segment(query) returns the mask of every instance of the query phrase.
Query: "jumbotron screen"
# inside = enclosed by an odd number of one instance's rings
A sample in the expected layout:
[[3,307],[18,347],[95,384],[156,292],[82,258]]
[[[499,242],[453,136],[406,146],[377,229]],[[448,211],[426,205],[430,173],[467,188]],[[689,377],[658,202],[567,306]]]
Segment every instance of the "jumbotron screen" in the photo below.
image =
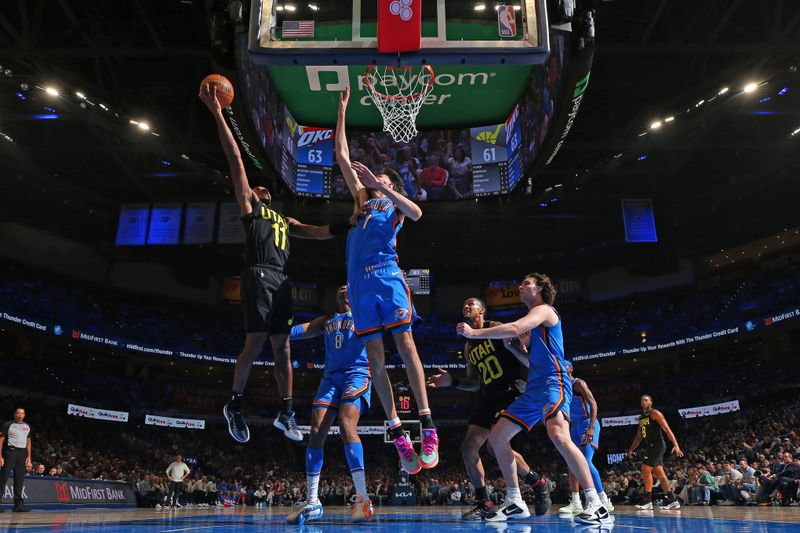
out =
[[[406,196],[418,202],[465,199],[506,194],[514,190],[532,164],[549,133],[560,97],[560,87],[564,69],[565,41],[561,35],[551,35],[551,60],[531,74],[528,91],[511,110],[503,122],[457,129],[423,130],[409,143],[396,143],[387,132],[347,129],[350,160],[364,163],[376,173],[383,168],[392,168],[402,177]],[[290,190],[297,195],[347,201],[353,201],[334,157],[334,129],[328,126],[300,123],[280,98],[267,70],[249,58],[246,36],[242,36],[237,56],[240,91],[250,118],[250,124],[265,154]]]

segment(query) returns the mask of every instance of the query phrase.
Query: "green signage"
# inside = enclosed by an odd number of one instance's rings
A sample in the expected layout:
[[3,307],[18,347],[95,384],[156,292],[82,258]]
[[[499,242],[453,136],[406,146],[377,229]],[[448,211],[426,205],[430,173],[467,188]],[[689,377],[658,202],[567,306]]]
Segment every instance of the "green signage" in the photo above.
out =
[[[426,99],[417,118],[417,126],[421,129],[453,128],[497,124],[505,121],[525,89],[532,69],[531,65],[515,66],[473,66],[434,66],[436,77],[433,89]],[[351,98],[348,113],[348,127],[376,130],[382,129],[382,120],[370,97],[364,78],[366,66],[324,65],[320,66],[269,66],[269,74],[280,96],[300,125],[335,126],[339,92],[351,86]],[[415,66],[411,73],[419,72],[419,68]]]

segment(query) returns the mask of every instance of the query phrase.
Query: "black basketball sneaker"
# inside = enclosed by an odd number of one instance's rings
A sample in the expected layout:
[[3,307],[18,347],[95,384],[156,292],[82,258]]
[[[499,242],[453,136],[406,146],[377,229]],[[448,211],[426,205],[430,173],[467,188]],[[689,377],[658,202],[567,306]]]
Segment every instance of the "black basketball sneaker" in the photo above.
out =
[[495,511],[493,506],[490,502],[482,501],[478,501],[473,509],[467,512],[462,515],[462,519],[467,520],[481,520],[485,519],[489,514],[493,514]]

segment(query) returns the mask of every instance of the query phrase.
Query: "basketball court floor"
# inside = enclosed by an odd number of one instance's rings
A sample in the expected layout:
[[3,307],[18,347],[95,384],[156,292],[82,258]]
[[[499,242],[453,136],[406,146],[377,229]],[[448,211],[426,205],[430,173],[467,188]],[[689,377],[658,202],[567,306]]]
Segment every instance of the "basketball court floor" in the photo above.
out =
[[630,506],[619,506],[615,512],[616,522],[611,526],[579,526],[569,518],[553,514],[505,523],[467,522],[459,518],[466,508],[425,508],[379,507],[372,521],[358,524],[350,523],[350,511],[342,507],[327,507],[323,518],[303,526],[286,525],[284,521],[288,508],[284,507],[258,511],[252,508],[157,510],[151,509],[40,511],[23,514],[3,513],[0,517],[0,531],[46,532],[92,531],[113,533],[132,532],[149,532],[170,533],[200,531],[254,532],[259,531],[295,531],[309,533],[360,531],[374,533],[442,533],[444,527],[450,533],[486,531],[507,531],[511,533],[587,531],[630,531],[716,533],[800,531],[800,508],[762,507],[690,507],[670,512],[641,512]]

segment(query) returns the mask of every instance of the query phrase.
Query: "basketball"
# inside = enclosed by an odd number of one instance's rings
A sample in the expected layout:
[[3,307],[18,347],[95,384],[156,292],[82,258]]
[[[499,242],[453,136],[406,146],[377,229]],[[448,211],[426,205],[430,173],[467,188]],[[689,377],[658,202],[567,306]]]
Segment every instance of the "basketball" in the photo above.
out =
[[210,74],[203,79],[200,87],[202,91],[207,84],[208,84],[216,88],[216,96],[222,108],[230,106],[234,98],[234,91],[233,86],[229,80],[224,76],[217,74]]

